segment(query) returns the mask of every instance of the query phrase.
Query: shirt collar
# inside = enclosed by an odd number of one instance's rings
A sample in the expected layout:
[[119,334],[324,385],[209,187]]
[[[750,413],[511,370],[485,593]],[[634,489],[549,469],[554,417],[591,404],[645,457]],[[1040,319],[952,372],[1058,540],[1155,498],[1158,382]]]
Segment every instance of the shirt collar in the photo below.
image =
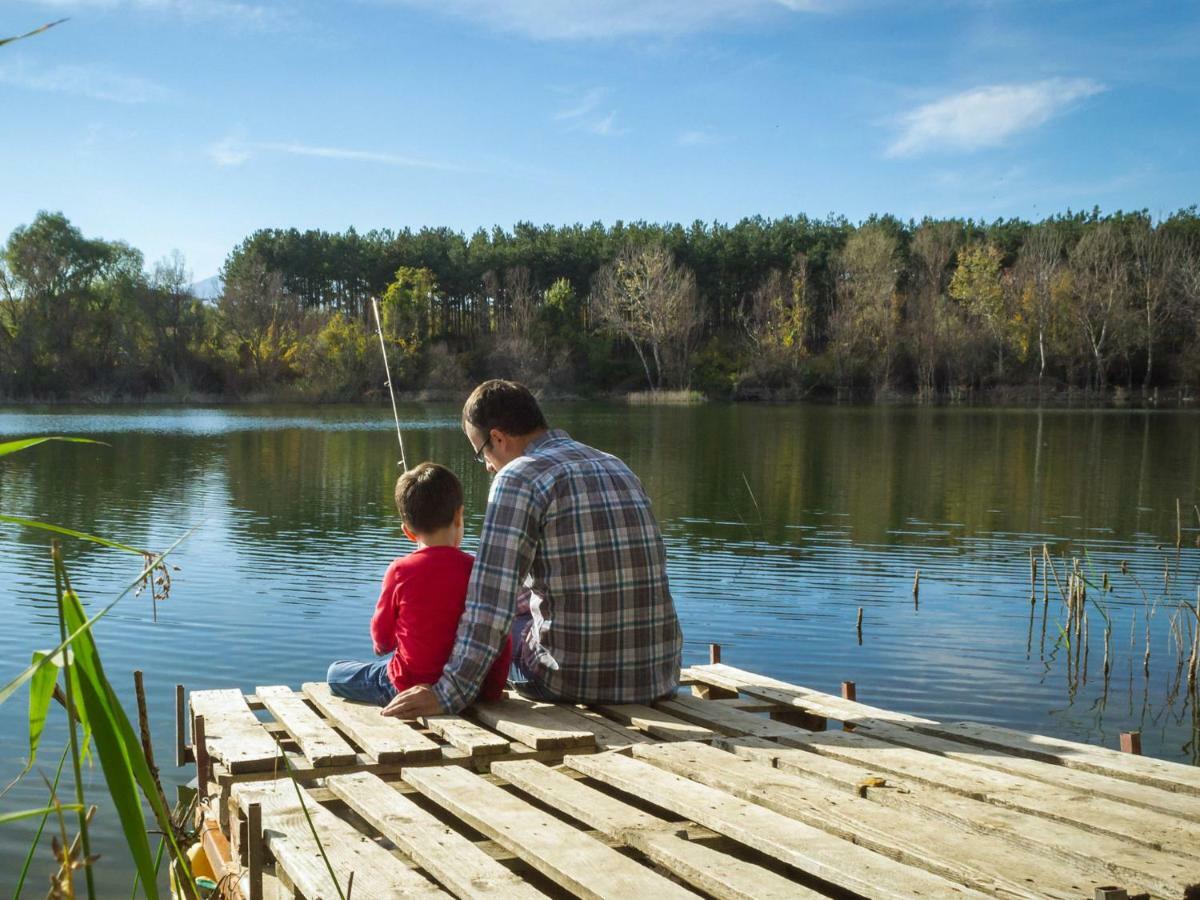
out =
[[570,438],[569,434],[564,430],[560,429],[549,429],[546,433],[527,444],[524,451],[524,455],[527,455],[536,449],[552,441],[561,440]]

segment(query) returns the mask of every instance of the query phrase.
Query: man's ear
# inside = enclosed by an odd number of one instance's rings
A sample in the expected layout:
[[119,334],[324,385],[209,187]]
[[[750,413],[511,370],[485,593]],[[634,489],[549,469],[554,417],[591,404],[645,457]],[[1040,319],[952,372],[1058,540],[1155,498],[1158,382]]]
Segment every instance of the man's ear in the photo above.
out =
[[419,543],[419,539],[406,523],[402,523],[402,529],[405,536],[415,543]]

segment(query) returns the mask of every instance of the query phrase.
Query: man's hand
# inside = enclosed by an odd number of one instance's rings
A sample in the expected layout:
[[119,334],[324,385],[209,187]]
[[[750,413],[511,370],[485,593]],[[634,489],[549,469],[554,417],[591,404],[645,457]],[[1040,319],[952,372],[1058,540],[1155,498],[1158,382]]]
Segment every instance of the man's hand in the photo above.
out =
[[442,715],[444,712],[430,685],[416,685],[396,695],[379,713],[384,716],[406,719],[415,719],[421,717]]

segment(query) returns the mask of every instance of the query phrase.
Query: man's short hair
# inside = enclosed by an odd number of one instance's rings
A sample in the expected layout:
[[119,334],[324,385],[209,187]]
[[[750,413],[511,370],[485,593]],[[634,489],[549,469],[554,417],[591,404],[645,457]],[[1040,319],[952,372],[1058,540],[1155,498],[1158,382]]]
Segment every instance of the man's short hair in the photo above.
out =
[[406,472],[398,479],[395,490],[395,500],[398,511],[404,523],[416,534],[427,534],[435,532],[453,523],[458,509],[463,506],[463,489],[460,481],[448,468],[432,462],[424,462]]
[[489,433],[494,428],[513,436],[523,436],[548,427],[543,414],[533,394],[521,383],[499,379],[493,379],[480,384],[469,396],[463,408],[463,422],[485,433]]

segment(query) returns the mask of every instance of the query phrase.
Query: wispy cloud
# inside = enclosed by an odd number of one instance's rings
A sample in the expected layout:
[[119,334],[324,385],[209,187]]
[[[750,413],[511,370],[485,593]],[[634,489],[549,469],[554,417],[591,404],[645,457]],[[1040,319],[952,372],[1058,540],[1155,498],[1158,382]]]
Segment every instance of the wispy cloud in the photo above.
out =
[[43,68],[30,65],[26,62],[18,62],[0,66],[0,83],[25,89],[70,94],[106,101],[129,104],[139,104],[163,99],[169,95],[168,90],[158,84],[143,78],[121,74],[102,66],[86,65],[61,65]]
[[176,16],[190,20],[220,20],[240,27],[258,29],[279,24],[293,17],[293,10],[279,2],[265,3],[242,2],[238,0],[31,0],[37,5],[67,12],[107,10],[128,10]]
[[849,0],[587,0],[583,2],[565,2],[561,0],[390,0],[395,4],[426,8],[473,22],[495,30],[520,34],[538,39],[569,40],[671,35],[705,30],[733,22],[763,20],[774,14],[829,11],[846,5]]
[[468,170],[463,167],[440,161],[423,159],[390,153],[357,149],[304,144],[295,142],[274,142],[246,141],[234,136],[228,136],[208,146],[207,153],[211,160],[221,167],[239,166],[262,153],[281,154],[347,161],[365,162],[400,167],[462,172]]
[[565,124],[571,129],[584,131],[601,136],[613,136],[626,133],[627,129],[620,128],[616,124],[617,110],[604,104],[609,92],[603,88],[592,88],[580,94],[574,95],[568,106],[555,114],[554,119]]
[[1037,127],[1069,109],[1078,101],[1104,91],[1104,86],[1092,80],[1055,78],[1030,83],[993,85],[962,92],[923,105],[898,117],[901,132],[886,151],[892,157],[913,156],[928,152],[952,152],[969,151],[1001,144],[1014,135]]
[[687,147],[706,146],[715,144],[720,142],[720,137],[716,134],[706,129],[695,129],[683,131],[677,136],[677,143],[681,146]]

